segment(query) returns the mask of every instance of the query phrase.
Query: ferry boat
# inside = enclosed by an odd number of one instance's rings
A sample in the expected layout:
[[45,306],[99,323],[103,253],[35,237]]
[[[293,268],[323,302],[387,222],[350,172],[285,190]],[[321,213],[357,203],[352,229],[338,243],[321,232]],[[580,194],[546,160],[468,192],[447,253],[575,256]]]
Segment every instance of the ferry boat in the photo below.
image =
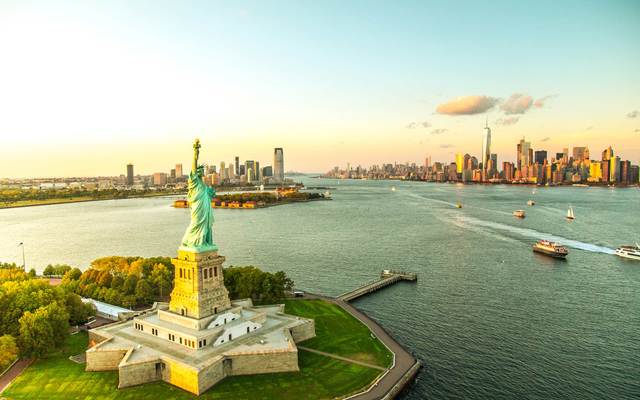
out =
[[535,205],[535,201],[534,200],[530,200],[526,203],[530,206],[531,206]]
[[513,212],[513,214],[514,216],[520,218],[525,218],[525,211],[523,210],[517,210]]
[[532,246],[533,251],[542,254],[550,256],[555,258],[559,258],[563,259],[568,255],[568,251],[565,247],[555,243],[545,240],[541,240],[536,243]]
[[570,206],[567,213],[566,219],[569,220],[574,220],[575,218],[574,212],[572,207]]
[[622,257],[636,260],[640,260],[640,244],[636,243],[634,247],[634,245],[624,245],[617,248],[615,252],[618,256]]

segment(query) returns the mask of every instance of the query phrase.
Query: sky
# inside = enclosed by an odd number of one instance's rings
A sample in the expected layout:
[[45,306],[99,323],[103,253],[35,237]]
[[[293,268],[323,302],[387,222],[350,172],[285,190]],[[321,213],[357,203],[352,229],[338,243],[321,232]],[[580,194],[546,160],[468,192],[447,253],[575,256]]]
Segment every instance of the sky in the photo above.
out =
[[487,120],[492,130],[493,149],[500,162],[515,160],[516,144],[523,136],[536,148],[554,153],[575,146],[589,146],[593,158],[609,145],[624,159],[640,163],[640,2],[636,1],[338,1],[26,1],[0,0],[0,177],[104,176],[126,173],[125,164],[134,163],[136,173],[168,172],[176,163],[190,164],[193,138],[202,140],[201,159],[210,164],[232,161],[234,156],[271,165],[274,147],[284,147],[285,170],[324,172],[335,166],[397,162],[452,161],[456,152],[480,156],[482,128]]

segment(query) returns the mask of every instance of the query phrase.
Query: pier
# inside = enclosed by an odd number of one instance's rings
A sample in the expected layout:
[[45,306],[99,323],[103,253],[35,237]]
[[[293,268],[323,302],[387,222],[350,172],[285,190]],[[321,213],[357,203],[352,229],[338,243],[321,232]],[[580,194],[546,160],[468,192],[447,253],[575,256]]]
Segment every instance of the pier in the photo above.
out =
[[400,281],[416,281],[418,276],[414,273],[402,271],[388,270],[383,270],[379,279],[376,280],[363,285],[353,290],[338,296],[338,299],[348,303],[353,300],[376,291]]

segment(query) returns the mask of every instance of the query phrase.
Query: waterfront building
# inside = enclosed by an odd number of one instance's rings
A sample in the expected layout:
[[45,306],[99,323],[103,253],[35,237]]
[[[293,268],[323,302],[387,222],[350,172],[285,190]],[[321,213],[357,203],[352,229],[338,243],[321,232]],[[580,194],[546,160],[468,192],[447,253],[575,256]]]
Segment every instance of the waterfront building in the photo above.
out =
[[267,177],[272,177],[273,175],[273,170],[272,166],[266,166],[262,168],[262,176],[266,178]]
[[516,160],[517,164],[517,168],[520,170],[527,166],[531,165],[531,155],[532,151],[530,142],[526,142],[524,136],[517,145],[517,158]]
[[639,166],[633,164],[630,168],[629,180],[630,184],[639,184],[640,182],[640,170]]
[[506,181],[511,182],[514,178],[514,164],[510,162],[503,162],[503,169],[502,167],[503,173],[503,177]]
[[588,181],[593,182],[600,182],[602,179],[602,163],[599,161],[591,161],[589,168],[589,176]]
[[157,172],[153,174],[153,184],[156,186],[165,186],[167,183],[167,173]]
[[456,158],[455,162],[456,166],[456,172],[460,174],[461,173],[462,173],[464,166],[464,159],[462,153],[456,153]]
[[284,182],[284,167],[283,148],[274,148],[273,165],[273,177],[276,182]]
[[183,177],[183,169],[182,164],[176,164],[175,167],[175,175],[177,179],[179,179]]
[[127,171],[127,179],[126,181],[128,186],[132,186],[133,185],[134,175],[134,168],[133,164],[130,163],[126,165]]
[[602,160],[605,161],[609,161],[612,157],[613,159],[614,154],[613,150],[611,146],[610,146],[602,152]]
[[491,156],[491,131],[488,125],[488,119],[487,119],[483,133],[482,142],[482,151],[481,155],[482,159],[482,179],[483,181],[487,179],[487,172],[488,162]]
[[609,182],[614,183],[616,183],[620,181],[620,157],[616,156],[612,156],[610,160],[609,175]]
[[630,161],[626,160],[627,161],[620,161],[620,183],[624,185],[626,185],[630,183],[630,173],[631,165]]
[[547,159],[547,151],[545,150],[539,150],[534,152],[534,162],[539,164],[542,165],[546,163]]
[[234,162],[235,168],[235,175],[237,176],[241,175],[240,168],[239,156],[235,156],[235,164]]

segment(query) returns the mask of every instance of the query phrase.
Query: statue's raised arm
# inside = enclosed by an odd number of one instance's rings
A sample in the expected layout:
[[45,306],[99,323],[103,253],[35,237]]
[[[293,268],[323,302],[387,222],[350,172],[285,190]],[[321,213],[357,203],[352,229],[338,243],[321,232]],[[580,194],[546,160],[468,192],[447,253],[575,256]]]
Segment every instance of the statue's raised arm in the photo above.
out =
[[193,160],[192,165],[192,173],[196,174],[197,173],[198,163],[199,154],[199,150],[201,146],[199,141],[200,140],[196,138],[193,146],[194,152]]

